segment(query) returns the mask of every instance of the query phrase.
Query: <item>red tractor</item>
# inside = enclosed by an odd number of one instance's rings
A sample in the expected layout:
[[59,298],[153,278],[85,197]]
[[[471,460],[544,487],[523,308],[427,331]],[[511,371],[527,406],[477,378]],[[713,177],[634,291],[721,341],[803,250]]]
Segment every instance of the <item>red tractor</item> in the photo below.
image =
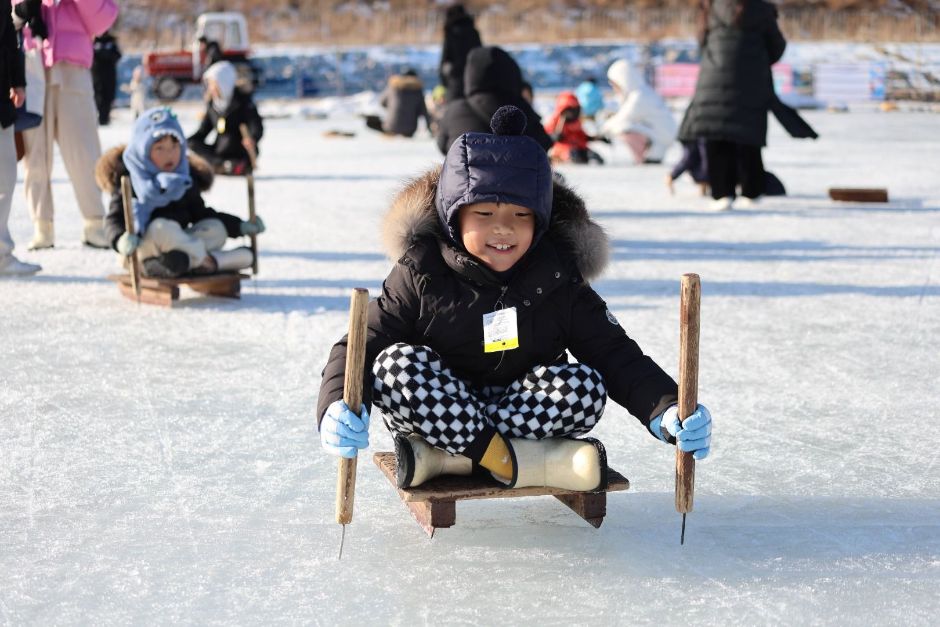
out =
[[207,57],[215,56],[233,63],[238,71],[240,88],[251,90],[257,83],[258,72],[249,60],[249,44],[247,24],[244,16],[237,12],[211,12],[200,15],[196,22],[195,36],[190,50],[158,51],[145,55],[143,63],[146,74],[152,78],[152,89],[154,96],[163,101],[172,101],[180,96],[186,84],[198,83],[207,65]]

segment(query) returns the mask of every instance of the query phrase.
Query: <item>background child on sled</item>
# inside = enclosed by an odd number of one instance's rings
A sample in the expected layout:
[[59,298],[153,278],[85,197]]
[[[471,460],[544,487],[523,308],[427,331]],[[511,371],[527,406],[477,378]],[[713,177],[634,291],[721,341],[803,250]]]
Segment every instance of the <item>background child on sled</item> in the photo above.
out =
[[[117,252],[126,257],[138,249],[145,275],[160,277],[175,277],[189,272],[203,274],[250,267],[253,253],[245,247],[222,251],[227,238],[262,233],[265,228],[260,218],[249,222],[206,206],[200,194],[211,185],[213,174],[204,160],[187,157],[183,133],[174,113],[170,109],[159,107],[144,112],[135,123],[130,144],[110,149],[101,159],[96,167],[96,177],[100,187],[112,195],[106,222],[107,239]],[[134,194],[134,225],[125,225],[120,179],[125,175],[130,176]]]
[[[263,122],[249,94],[237,88],[237,73],[234,65],[227,61],[220,61],[210,66],[203,75],[206,91],[207,108],[199,128],[188,139],[189,148],[195,153],[207,160],[218,173],[241,175],[249,171],[251,167],[249,153],[259,154],[258,143],[263,135]],[[240,131],[241,124],[247,125],[250,137],[243,138]],[[208,137],[215,132],[215,143],[208,143]]]
[[[630,411],[655,435],[703,458],[709,451],[711,418],[702,406],[680,426],[675,407],[678,386],[629,338],[586,279],[599,274],[606,262],[607,241],[601,228],[591,220],[581,199],[570,189],[554,181],[545,151],[524,133],[525,116],[513,107],[502,107],[493,118],[495,134],[465,133],[452,144],[441,170],[435,169],[409,184],[396,199],[386,221],[386,240],[398,262],[384,283],[381,297],[370,303],[363,407],[354,413],[342,403],[346,338],[334,345],[322,378],[318,408],[322,446],[335,455],[350,456],[368,445],[368,404],[376,404],[395,437],[400,487],[415,486],[441,473],[470,474],[477,465],[511,487],[545,485],[589,491],[604,486],[607,460],[600,442],[572,438],[590,432],[602,415],[607,394]],[[579,361],[569,364],[566,350]]]

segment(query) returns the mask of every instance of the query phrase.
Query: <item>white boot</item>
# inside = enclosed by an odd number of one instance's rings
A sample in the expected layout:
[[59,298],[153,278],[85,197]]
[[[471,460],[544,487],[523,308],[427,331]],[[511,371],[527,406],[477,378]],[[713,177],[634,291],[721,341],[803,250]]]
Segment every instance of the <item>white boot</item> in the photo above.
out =
[[472,463],[471,459],[462,455],[452,455],[444,451],[431,446],[419,436],[412,434],[406,437],[402,436],[395,436],[395,444],[397,463],[397,484],[399,488],[405,488],[418,486],[427,481],[443,474],[467,476],[472,473]]
[[41,265],[22,262],[12,255],[8,255],[0,259],[0,276],[25,276],[35,274],[41,270]]
[[84,219],[84,225],[82,242],[86,245],[95,248],[107,249],[110,248],[110,243],[105,235],[103,219]]
[[710,206],[711,209],[717,211],[725,211],[733,209],[733,203],[734,199],[729,196],[716,199],[711,201]]
[[217,260],[218,272],[235,271],[247,268],[251,266],[253,261],[253,255],[251,249],[246,247],[240,247],[231,250],[223,251],[215,251],[210,254]]
[[34,234],[32,239],[27,246],[28,250],[36,250],[50,248],[54,247],[54,226],[52,220],[46,220],[40,219],[35,221],[34,226]]
[[607,470],[606,452],[600,441],[592,438],[579,439],[559,438],[551,438],[542,440],[510,439],[508,442],[513,452],[514,471],[515,475],[508,485],[512,487],[523,487],[544,486],[577,491],[593,491],[606,488]]

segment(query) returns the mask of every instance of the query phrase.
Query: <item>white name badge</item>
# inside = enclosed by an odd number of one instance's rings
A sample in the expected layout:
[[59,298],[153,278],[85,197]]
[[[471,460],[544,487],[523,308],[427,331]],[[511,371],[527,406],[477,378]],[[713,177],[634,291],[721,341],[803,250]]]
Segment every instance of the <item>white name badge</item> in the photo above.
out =
[[514,349],[519,347],[519,343],[517,323],[517,312],[514,306],[483,315],[484,347],[484,352],[489,353]]

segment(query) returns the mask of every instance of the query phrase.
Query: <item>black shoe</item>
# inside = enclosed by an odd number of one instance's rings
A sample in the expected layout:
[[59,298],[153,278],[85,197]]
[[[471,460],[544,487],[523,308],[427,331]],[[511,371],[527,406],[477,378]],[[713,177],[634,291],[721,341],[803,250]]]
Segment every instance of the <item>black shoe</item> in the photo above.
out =
[[172,250],[158,256],[145,259],[142,261],[143,275],[156,278],[175,278],[180,276],[186,272],[189,268],[189,257],[186,253],[176,250]]

